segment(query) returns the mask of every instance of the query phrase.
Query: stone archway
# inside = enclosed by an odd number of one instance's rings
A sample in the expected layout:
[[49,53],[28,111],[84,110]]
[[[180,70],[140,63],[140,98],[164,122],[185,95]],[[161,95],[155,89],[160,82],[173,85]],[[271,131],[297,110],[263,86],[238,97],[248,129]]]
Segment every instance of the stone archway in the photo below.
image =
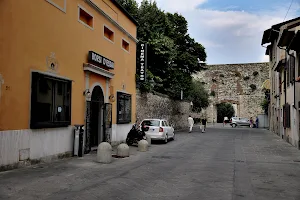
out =
[[[224,117],[227,117],[229,121],[231,117],[238,115],[238,108],[239,102],[234,100],[229,100],[223,99],[225,100],[221,100],[217,106],[217,123],[223,123]],[[228,111],[227,112],[225,111],[224,110],[224,109]],[[228,105],[229,103],[230,105],[230,106]],[[233,109],[233,114],[232,112]]]

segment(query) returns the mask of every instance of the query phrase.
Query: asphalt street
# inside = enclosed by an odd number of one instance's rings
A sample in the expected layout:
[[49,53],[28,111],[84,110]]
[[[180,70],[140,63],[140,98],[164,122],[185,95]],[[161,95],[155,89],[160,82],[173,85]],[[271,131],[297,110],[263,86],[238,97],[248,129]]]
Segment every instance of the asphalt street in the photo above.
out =
[[116,159],[110,164],[101,164],[94,162],[95,154],[86,155],[82,158],[71,158],[62,160],[49,164],[42,164],[26,168],[0,173],[0,199],[25,200],[51,200],[76,199],[123,200],[170,200],[178,199],[193,200],[277,200],[300,200],[300,151],[283,141],[275,135],[265,130],[245,128],[217,128],[209,127],[206,133],[201,133],[197,130],[190,134],[186,132],[176,133],[176,141],[171,141],[167,144],[153,144],[147,152],[138,152],[135,147],[131,147],[131,157],[123,159]]

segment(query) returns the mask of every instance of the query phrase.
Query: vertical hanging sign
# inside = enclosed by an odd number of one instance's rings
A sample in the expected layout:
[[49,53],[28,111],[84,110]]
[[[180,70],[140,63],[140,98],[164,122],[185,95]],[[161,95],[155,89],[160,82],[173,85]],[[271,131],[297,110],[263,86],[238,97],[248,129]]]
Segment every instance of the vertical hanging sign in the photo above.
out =
[[146,78],[147,59],[147,44],[143,43],[140,43],[139,46],[139,51],[137,57],[138,61],[137,64],[138,64],[137,68],[139,72],[139,78],[140,76],[139,81],[141,82],[145,82]]

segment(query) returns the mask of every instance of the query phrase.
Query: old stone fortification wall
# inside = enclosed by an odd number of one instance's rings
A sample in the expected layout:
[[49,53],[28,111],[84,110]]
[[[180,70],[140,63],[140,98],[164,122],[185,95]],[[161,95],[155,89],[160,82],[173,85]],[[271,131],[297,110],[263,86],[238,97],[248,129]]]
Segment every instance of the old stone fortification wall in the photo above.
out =
[[137,99],[137,117],[139,121],[143,119],[150,118],[161,118],[166,119],[176,127],[174,128],[184,128],[188,127],[187,119],[190,113],[194,118],[199,118],[199,114],[190,112],[190,102],[180,101],[176,101],[172,100],[165,95],[148,93],[142,94],[138,92],[136,97]]
[[[194,76],[195,79],[199,79],[205,84],[205,88],[211,93],[213,91],[215,92],[215,96],[210,96],[211,105],[203,112],[207,115],[209,123],[210,122],[217,119],[216,104],[223,102],[228,102],[233,104],[236,109],[236,115],[242,117],[248,117],[246,118],[254,117],[258,114],[264,113],[260,105],[264,97],[264,92],[260,89],[264,81],[269,78],[269,63],[248,63],[246,64],[234,64],[212,65],[208,65],[206,70],[204,70]],[[251,85],[257,88],[252,90]]]

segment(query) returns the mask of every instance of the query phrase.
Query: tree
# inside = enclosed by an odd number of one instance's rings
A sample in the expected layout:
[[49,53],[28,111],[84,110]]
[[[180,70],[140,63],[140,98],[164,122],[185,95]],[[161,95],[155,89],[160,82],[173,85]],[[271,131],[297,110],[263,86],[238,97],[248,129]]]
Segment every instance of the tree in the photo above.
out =
[[196,112],[201,112],[202,109],[208,107],[209,103],[209,95],[207,91],[205,89],[201,81],[199,80],[192,80],[191,85],[191,87],[189,91],[189,100],[193,102],[193,111]]
[[235,112],[233,107],[232,104],[228,103],[219,103],[221,104],[217,104],[217,121],[218,123],[222,123],[224,119],[224,117],[228,117],[229,119],[234,116]]
[[[188,35],[188,23],[184,17],[177,13],[166,13],[160,9],[158,7],[155,1],[143,0],[139,7],[135,0],[118,0],[121,5],[132,15],[135,17],[139,24],[137,32],[137,39],[148,44],[148,76],[145,83],[140,83],[137,81],[139,87],[144,89],[145,92],[153,90],[166,94],[173,98],[179,98],[181,89],[185,91],[185,93],[190,94],[193,89],[192,80],[192,74],[200,71],[201,69],[198,63],[198,60],[206,61],[206,55],[205,48]],[[155,83],[153,88],[148,81],[154,79]],[[184,95],[184,98],[188,98],[190,95]]]
[[260,103],[262,109],[264,110],[265,114],[269,115],[268,114],[268,113],[270,102],[270,90],[266,90],[264,91],[265,93],[265,97],[261,103],[261,105]]
[[126,11],[130,14],[137,20],[138,18],[138,3],[134,0],[118,0],[119,4],[121,4],[121,6],[125,8]]

